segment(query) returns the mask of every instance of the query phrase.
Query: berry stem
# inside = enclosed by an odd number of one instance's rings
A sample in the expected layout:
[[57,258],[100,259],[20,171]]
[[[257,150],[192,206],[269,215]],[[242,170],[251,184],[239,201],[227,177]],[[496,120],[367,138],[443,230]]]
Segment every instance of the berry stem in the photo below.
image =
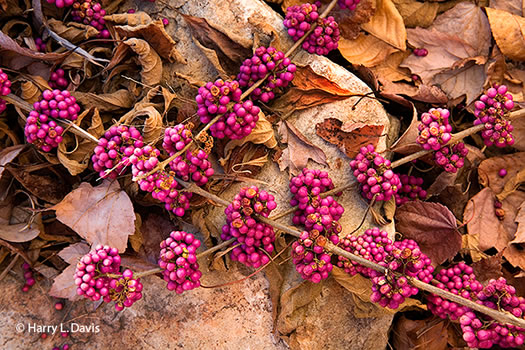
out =
[[[408,278],[411,284],[420,289],[435,294],[453,301],[457,303],[471,308],[476,311],[483,313],[502,323],[514,325],[520,327],[525,328],[525,320],[516,317],[510,313],[494,310],[474,302],[416,279]],[[329,242],[323,247],[328,251],[357,262],[362,265],[373,269],[386,275],[386,268],[363,258],[350,253],[345,250],[340,248]],[[176,181],[188,190],[194,192],[219,204],[219,205],[227,207],[229,202],[191,183],[176,179]],[[293,236],[299,238],[302,232],[289,226],[277,222],[271,219],[258,215],[254,215],[258,220]]]

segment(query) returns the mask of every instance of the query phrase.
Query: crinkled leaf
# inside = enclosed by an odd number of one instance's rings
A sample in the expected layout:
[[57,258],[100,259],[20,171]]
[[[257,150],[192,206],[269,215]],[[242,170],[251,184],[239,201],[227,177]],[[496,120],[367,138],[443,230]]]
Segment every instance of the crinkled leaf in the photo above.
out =
[[296,175],[307,165],[309,159],[311,159],[315,162],[322,165],[327,165],[325,153],[318,147],[309,142],[304,135],[291,124],[286,121],[282,121],[279,126],[279,133],[281,136],[281,142],[288,144],[288,147],[283,151],[281,156],[278,161],[281,172],[288,167],[291,174]]
[[430,26],[433,22],[438,12],[439,4],[435,2],[421,2],[414,0],[392,0],[403,19],[404,23],[407,28],[416,27],[426,27]]
[[499,251],[499,253],[493,256],[488,257],[479,261],[475,262],[471,265],[474,270],[474,274],[476,275],[476,279],[483,284],[491,279],[497,279],[503,275],[502,270],[502,266],[503,262],[502,257],[503,253]]
[[127,243],[128,236],[134,233],[134,223],[135,217],[132,203],[127,194],[119,188],[118,181],[111,182],[105,179],[103,183],[96,187],[92,187],[89,183],[84,182],[76,189],[70,193],[59,203],[51,208],[56,210],[57,219],[70,227],[89,243],[93,245],[99,244],[108,245],[116,248],[121,252],[125,251]]
[[99,35],[99,31],[94,27],[92,26],[74,22],[65,23],[52,18],[48,20],[49,27],[60,36],[64,38],[73,43],[76,43],[87,40],[91,38],[95,38]]
[[74,264],[69,266],[59,275],[55,278],[52,286],[48,294],[57,298],[62,298],[74,301],[80,300],[82,298],[77,293],[77,286],[75,283],[74,275],[76,270],[76,264]]
[[20,56],[24,57],[28,57],[33,59],[47,61],[57,61],[62,59],[70,53],[42,53],[31,50],[27,48],[22,47],[7,35],[0,31],[0,51],[8,51],[14,54],[20,59]]
[[523,5],[523,1],[521,0],[490,0],[489,3],[489,7],[493,9],[497,9],[506,11],[518,16],[522,16],[525,15]]
[[114,92],[106,94],[100,94],[81,92],[73,92],[72,94],[82,106],[87,109],[96,107],[101,112],[107,112],[130,108],[134,105],[135,99],[131,92],[128,90],[121,89]]
[[520,16],[515,15],[506,11],[490,8],[486,8],[486,12],[490,23],[490,27],[495,40],[498,46],[506,57],[514,60],[521,61],[525,60],[525,18]]
[[469,233],[469,234],[462,235],[462,254],[468,254],[471,256],[473,263],[481,260],[487,258],[487,255],[480,250],[479,245],[479,234],[473,234]]
[[413,201],[405,204],[398,209],[395,216],[396,220],[396,229],[403,234],[403,237],[415,240],[419,245],[423,253],[429,256],[434,264],[440,264],[447,260],[452,258],[458,253],[461,248],[461,236],[457,230],[456,218],[449,209],[438,203],[433,203],[418,201]]
[[403,51],[406,49],[406,41],[407,35],[402,16],[399,13],[392,0],[376,0],[376,10],[374,14],[368,22],[362,24],[362,29],[394,47]]
[[55,175],[35,173],[31,171],[31,169],[28,170],[24,167],[15,167],[7,165],[7,167],[10,172],[25,189],[37,197],[47,202],[55,204],[62,200],[67,193],[71,185],[61,182],[57,182],[57,179]]
[[[478,169],[479,183],[483,186],[491,188],[493,192],[497,194],[501,192],[508,180],[514,178],[522,170],[525,163],[525,152],[520,152],[496,157],[492,157],[481,162]],[[503,178],[498,174],[500,169],[507,169],[507,175]]]
[[0,178],[1,178],[5,169],[5,166],[15,159],[18,156],[25,146],[26,145],[17,145],[13,146],[7,147],[0,151]]
[[432,322],[431,318],[411,320],[406,315],[402,315],[394,324],[392,342],[393,347],[398,350],[420,349],[431,350],[443,350],[448,349],[448,336],[447,323],[444,319],[438,322]]
[[83,242],[79,242],[71,245],[61,250],[58,254],[64,261],[71,265],[75,265],[79,260],[83,256],[89,253],[90,249],[89,245]]
[[138,59],[142,67],[141,78],[142,83],[148,86],[153,86],[161,82],[163,66],[161,59],[157,53],[146,41],[141,39],[132,38],[122,42],[127,45],[138,55]]
[[352,40],[341,38],[338,45],[338,48],[341,54],[346,60],[355,65],[362,65],[366,67],[372,67],[381,63],[392,53],[397,51],[397,49],[374,36],[361,33],[356,39]]
[[350,158],[354,158],[358,153],[360,148],[369,144],[377,146],[379,140],[383,133],[384,125],[367,125],[360,123],[355,123],[351,125],[334,118],[326,118],[323,122],[316,125],[316,134],[326,141],[335,145]]

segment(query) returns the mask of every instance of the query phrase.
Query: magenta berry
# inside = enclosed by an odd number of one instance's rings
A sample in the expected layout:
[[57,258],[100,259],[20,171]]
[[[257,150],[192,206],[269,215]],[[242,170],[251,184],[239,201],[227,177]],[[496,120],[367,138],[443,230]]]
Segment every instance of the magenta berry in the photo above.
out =
[[341,9],[348,9],[352,11],[355,10],[360,1],[361,0],[338,0],[338,4]]
[[420,57],[424,57],[428,55],[428,50],[425,48],[416,48],[413,50],[413,54],[416,56]]
[[376,152],[373,145],[369,145],[361,148],[355,159],[350,162],[350,166],[356,179],[360,183],[361,193],[364,198],[371,200],[375,197],[375,201],[388,201],[398,190],[401,185],[399,176],[391,170],[391,162],[385,159]]
[[329,52],[338,48],[338,42],[340,38],[340,32],[338,24],[332,16],[317,20],[317,26],[302,44],[302,48],[312,54],[323,55],[327,55]]
[[[11,88],[11,82],[8,77],[7,74],[0,69],[0,96],[4,96],[9,95],[11,91],[10,86]],[[6,110],[7,103],[4,99],[0,99],[0,113],[1,113]]]
[[133,278],[133,272],[127,268],[119,278],[114,278],[109,281],[109,293],[104,298],[105,302],[115,301],[115,310],[120,311],[124,309],[124,307],[131,307],[133,303],[134,303],[142,298],[142,293],[143,286],[139,278],[137,279]]
[[163,270],[163,277],[167,284],[167,289],[176,291],[180,295],[182,292],[196,288],[200,286],[200,278],[202,274],[199,269],[199,266],[197,262],[196,251],[200,246],[201,242],[193,236],[193,234],[182,231],[172,231],[167,239],[161,242],[160,247],[161,249],[158,264]]
[[62,8],[71,6],[74,2],[74,0],[46,0],[46,2],[50,4],[54,4],[57,8]]
[[424,150],[433,150],[437,151],[451,140],[451,136],[452,126],[449,121],[450,112],[446,109],[436,108],[438,109],[433,108],[421,115],[421,121],[418,126],[419,134],[416,141]]
[[242,187],[240,192],[235,196],[231,204],[225,209],[226,219],[226,223],[222,228],[221,240],[225,241],[235,237],[236,239],[232,246],[240,245],[232,249],[230,256],[232,260],[240,262],[248,266],[257,268],[264,265],[270,261],[269,255],[273,252],[274,248],[275,234],[272,226],[257,221],[255,214],[268,217],[271,211],[276,208],[276,204],[274,196],[263,190],[259,190],[258,186]]
[[503,168],[499,170],[498,175],[501,177],[505,177],[507,174],[507,170],[504,168]]
[[133,126],[129,127],[122,125],[110,127],[99,140],[98,145],[94,148],[94,153],[91,159],[93,163],[94,170],[98,172],[100,177],[114,179],[123,174],[130,165],[129,158],[134,153],[135,149],[143,147],[143,138],[140,132]]
[[54,306],[57,311],[58,311],[62,310],[64,305],[63,304],[62,302],[56,302]]
[[202,123],[208,123],[217,116],[220,118],[210,127],[211,135],[221,139],[227,137],[231,139],[241,139],[250,134],[259,118],[260,109],[249,100],[242,102],[240,100],[242,92],[237,81],[224,81],[220,79],[214,82],[216,83],[208,82],[206,85],[199,88],[196,100],[198,107],[197,113]]
[[310,30],[312,24],[319,19],[318,7],[320,6],[320,2],[316,2],[315,4],[310,4],[310,3],[288,7],[286,11],[286,16],[283,22],[284,26],[288,29],[288,33],[292,38],[295,41],[299,40],[302,37]]
[[307,231],[303,231],[299,239],[292,244],[291,254],[293,262],[296,266],[296,270],[304,280],[308,280],[314,283],[318,283],[327,278],[334,267],[331,263],[331,256],[327,253],[323,247],[323,242],[327,242],[325,236],[320,236],[318,230],[311,230],[310,232]]
[[263,83],[251,93],[250,97],[254,100],[260,100],[265,103],[271,101],[275,96],[275,92],[279,92],[288,85],[293,78],[296,70],[296,65],[292,64],[290,59],[284,56],[284,52],[278,51],[272,47],[260,47],[255,50],[255,55],[251,58],[244,61],[240,68],[240,72],[237,77],[240,87],[251,87],[254,83],[263,78],[269,73],[269,76]]
[[20,289],[24,292],[28,292],[31,287],[36,283],[31,266],[26,262],[25,261],[22,265],[24,280],[25,278],[25,282],[24,286]]
[[474,105],[475,109],[474,114],[476,118],[474,125],[483,124],[485,127],[481,134],[486,146],[491,146],[502,147],[514,145],[514,139],[512,135],[513,127],[509,119],[510,112],[514,107],[513,95],[509,94],[505,85],[495,85],[486,91]]
[[401,184],[396,194],[394,194],[397,206],[401,206],[407,202],[417,200],[425,200],[427,196],[427,191],[422,188],[423,183],[423,179],[419,177],[404,175],[404,174],[399,176]]
[[64,70],[60,68],[53,72],[51,74],[49,82],[49,86],[54,89],[66,89],[69,84],[65,76],[65,72]]
[[169,24],[169,20],[166,18],[162,18],[162,22],[164,26],[168,26]]
[[46,48],[46,43],[41,39],[43,38],[38,37],[34,39],[34,40],[36,47],[39,52],[46,52],[47,46]]
[[80,3],[80,0],[76,0],[73,4],[73,9],[71,13],[73,21],[84,24],[89,25],[95,28],[100,32],[98,37],[101,38],[106,39],[110,37],[110,33],[105,26],[105,21],[103,17],[106,15],[106,11],[103,9],[101,4],[92,0],[83,0]]
[[434,152],[434,160],[437,165],[441,167],[446,171],[451,173],[455,173],[459,169],[464,166],[464,160],[467,154],[468,154],[468,150],[463,142],[459,142],[453,145],[447,145],[443,147],[438,151]]
[[134,9],[128,9],[127,12],[129,14],[133,14],[137,11]]

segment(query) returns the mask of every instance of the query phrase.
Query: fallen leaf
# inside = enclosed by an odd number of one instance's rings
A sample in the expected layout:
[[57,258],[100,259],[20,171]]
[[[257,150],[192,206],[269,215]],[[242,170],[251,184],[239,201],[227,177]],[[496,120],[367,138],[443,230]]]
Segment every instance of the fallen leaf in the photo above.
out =
[[350,158],[354,158],[358,153],[360,148],[369,144],[375,145],[373,146],[376,147],[384,130],[384,125],[374,125],[354,124],[352,129],[347,126],[347,130],[343,130],[343,122],[334,118],[326,118],[323,122],[316,125],[316,134],[326,141],[335,145]]
[[514,238],[512,242],[510,243],[525,243],[525,203],[522,203],[517,214],[514,221],[518,223],[518,227]]
[[504,249],[509,241],[509,238],[504,226],[495,214],[494,204],[495,196],[492,190],[487,187],[470,199],[466,206],[463,218],[463,222],[467,222],[467,229],[469,234],[479,236],[479,250],[484,251],[494,247],[498,252]]
[[147,261],[153,264],[157,264],[160,248],[160,243],[168,237],[172,231],[177,231],[176,226],[164,215],[160,215],[156,213],[150,213],[145,219],[141,228],[143,239],[143,243],[141,251]]
[[397,51],[397,49],[377,38],[371,35],[361,33],[356,39],[352,40],[341,38],[338,44],[338,48],[341,54],[346,60],[355,65],[362,65],[366,67],[372,67],[381,63],[391,54]]
[[433,77],[432,82],[439,85],[442,90],[446,93],[450,101],[459,97],[466,96],[466,105],[471,104],[482,93],[484,82],[486,81],[485,58],[480,56],[481,61],[476,58],[470,58],[460,62],[455,62],[458,64],[453,68],[437,74]]
[[60,36],[73,43],[77,43],[83,41],[85,41],[91,38],[95,38],[99,35],[99,31],[93,26],[74,22],[65,23],[61,21],[57,20],[53,18],[48,18],[48,24],[52,30]]
[[412,103],[412,119],[410,124],[403,134],[399,137],[395,143],[390,147],[393,152],[404,154],[408,154],[416,152],[421,150],[421,146],[415,142],[419,134],[418,127],[419,123],[418,114],[416,108]]
[[430,26],[433,22],[438,12],[439,4],[435,2],[421,2],[414,0],[393,0],[393,2],[403,19],[404,23],[407,28],[416,27],[426,27]]
[[502,258],[503,252],[499,252],[498,254],[494,255],[473,263],[471,266],[473,269],[477,280],[483,284],[491,279],[497,279],[503,275],[502,270],[503,259]]
[[76,301],[81,299],[82,297],[77,294],[77,286],[73,277],[75,274],[76,268],[76,264],[69,266],[59,275],[55,278],[48,295],[58,298],[62,298],[67,299],[71,301]]
[[162,61],[158,54],[153,50],[147,42],[141,39],[132,38],[122,42],[127,45],[138,55],[138,59],[142,67],[141,76],[141,82],[147,86],[153,86],[159,84],[161,80],[162,76],[162,67],[163,69]]
[[318,147],[309,142],[302,133],[301,133],[292,125],[286,121],[282,121],[279,125],[279,133],[281,136],[281,142],[288,144],[288,147],[283,151],[281,156],[278,161],[281,172],[287,168],[289,168],[291,175],[297,175],[302,169],[306,167],[309,159],[311,159],[315,162],[322,165],[327,165],[325,153]]
[[525,18],[513,14],[506,11],[489,8],[485,8],[489,20],[492,33],[497,44],[500,49],[505,56],[513,60],[521,61],[525,60],[525,39],[524,35],[525,29]]
[[113,14],[104,17],[105,21],[120,25],[128,25],[133,27],[147,24],[152,22],[152,18],[145,12],[141,11],[138,11],[132,14],[126,13]]
[[128,109],[134,106],[135,99],[129,90],[121,89],[108,94],[100,94],[81,92],[76,91],[71,94],[76,98],[78,103],[82,105],[86,109],[96,108],[100,112],[106,112],[115,111],[121,109]]
[[39,213],[38,219],[36,218],[29,226],[26,222],[22,223],[5,225],[0,225],[0,239],[10,242],[15,243],[27,242],[32,240],[38,236],[41,232],[40,228],[41,224],[40,225],[35,221],[42,220]]
[[373,16],[371,17],[369,22],[364,23],[361,25],[362,29],[394,47],[403,51],[406,50],[406,43],[407,35],[403,19],[395,6],[391,0],[376,0],[376,10]]
[[497,9],[506,11],[518,16],[523,16],[525,13],[524,14],[523,1],[521,0],[490,0],[489,3],[489,7],[493,9]]
[[20,153],[24,148],[26,146],[22,144],[23,145],[18,145],[7,147],[0,151],[0,178],[2,177],[3,173],[6,168],[5,166],[14,160]]
[[31,171],[26,171],[24,167],[15,167],[8,165],[7,168],[9,171],[26,190],[36,196],[36,197],[53,204],[58,203],[67,193],[70,187],[70,185],[60,181],[57,181],[57,176],[53,173],[35,173]]
[[392,341],[394,349],[399,350],[419,349],[432,350],[443,350],[448,349],[448,333],[446,321],[435,317],[436,316],[425,319],[419,319],[413,320],[408,318],[407,315],[402,315],[394,324],[392,332]]
[[135,104],[134,108],[119,119],[118,124],[131,125],[134,120],[139,117],[146,117],[144,122],[140,124],[144,124],[142,135],[143,133],[144,143],[155,142],[159,140],[163,131],[163,121],[162,116],[149,100],[146,96],[143,101]]
[[441,204],[419,201],[412,201],[405,204],[397,209],[395,217],[396,221],[396,229],[403,234],[403,238],[413,239],[418,243],[422,251],[431,259],[433,263],[438,265],[455,256],[461,248],[461,236],[457,230],[457,226],[456,219],[450,210]]
[[477,262],[483,259],[487,258],[487,256],[479,247],[479,234],[469,234],[471,233],[462,235],[462,254],[469,254],[473,262]]
[[236,147],[231,151],[228,158],[223,158],[219,159],[219,162],[223,167],[226,174],[237,175],[244,175],[253,179],[259,173],[268,160],[268,152],[267,148],[261,145],[256,145],[251,143],[247,143],[241,146]]
[[[482,186],[491,188],[493,192],[497,194],[501,192],[508,180],[515,177],[522,169],[525,162],[525,152],[521,152],[495,157],[489,158],[481,162],[478,168],[478,172],[479,182]],[[503,178],[498,175],[500,169],[507,169],[507,175]]]
[[66,57],[69,53],[42,53],[25,48],[22,47],[16,42],[12,39],[6,34],[0,31],[0,51],[9,51],[14,56],[11,58],[16,58],[20,59],[22,57],[28,57],[32,59],[38,60],[49,61],[57,61],[62,59]]
[[81,257],[89,253],[90,249],[89,245],[83,242],[72,244],[65,248],[61,250],[58,254],[60,258],[61,258],[66,262],[71,265],[75,265],[79,261]]
[[280,300],[281,310],[278,317],[278,329],[281,334],[288,334],[295,329],[294,323],[294,318],[297,318],[297,315],[294,315],[299,309],[307,305],[319,296],[322,290],[322,283],[315,284],[308,281],[305,281],[285,291],[281,296]]
[[105,179],[100,186],[93,187],[88,183],[84,182],[76,189],[70,193],[59,203],[51,208],[56,211],[57,219],[70,227],[89,243],[92,245],[100,244],[107,245],[117,248],[120,252],[124,252],[126,248],[128,236],[134,234],[134,223],[135,217],[132,203],[126,193],[119,188],[118,181],[111,182]]
[[354,11],[349,11],[346,9],[341,9],[337,7],[331,11],[331,14],[335,19],[339,25],[341,37],[348,40],[356,39],[361,31],[361,26],[363,23],[367,23],[374,14],[376,9],[376,0],[362,0]]
[[463,189],[460,183],[454,185],[448,186],[443,189],[437,197],[438,202],[444,205],[451,210],[455,217],[462,217],[464,212],[465,207],[469,199],[469,193]]

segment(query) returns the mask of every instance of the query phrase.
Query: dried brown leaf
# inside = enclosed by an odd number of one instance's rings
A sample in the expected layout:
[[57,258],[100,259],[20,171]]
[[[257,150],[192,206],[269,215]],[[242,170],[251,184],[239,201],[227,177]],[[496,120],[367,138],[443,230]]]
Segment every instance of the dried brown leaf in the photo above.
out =
[[96,38],[99,34],[98,30],[92,26],[74,22],[65,23],[56,19],[50,18],[48,21],[50,28],[60,36],[73,43],[77,43],[83,41],[85,41],[91,38]]
[[80,300],[82,298],[77,293],[77,286],[73,277],[75,273],[76,268],[76,264],[74,264],[69,266],[59,275],[55,278],[52,286],[48,294],[57,298],[62,298],[74,301]]
[[362,65],[366,67],[372,67],[381,63],[391,54],[397,51],[397,49],[377,38],[371,35],[362,33],[354,40],[349,40],[341,38],[339,42],[338,48],[342,56],[351,63],[355,65]]
[[147,261],[156,265],[159,257],[159,247],[161,242],[168,237],[171,232],[176,230],[175,225],[164,215],[160,215],[156,213],[150,213],[145,219],[141,228],[144,243],[143,243],[141,251],[144,255]]
[[467,105],[473,102],[482,92],[484,82],[486,81],[485,58],[483,57],[479,57],[477,58],[470,58],[460,62],[457,62],[456,67],[437,74],[432,79],[433,83],[438,84],[443,91],[447,93],[448,98],[452,100],[466,95],[466,100],[465,102]]
[[288,334],[293,331],[298,320],[302,315],[296,311],[307,305],[315,299],[321,294],[322,287],[322,283],[315,284],[307,281],[305,281],[283,292],[280,299],[281,310],[278,319],[278,329],[281,334]]
[[26,171],[24,167],[15,167],[8,165],[7,168],[9,171],[26,190],[36,196],[36,197],[53,204],[58,203],[67,193],[69,188],[69,184],[57,182],[57,177],[48,173],[42,174],[33,173],[32,171]]
[[90,251],[89,245],[83,242],[79,242],[71,245],[61,250],[58,254],[64,261],[71,265],[76,265],[80,258],[86,254]]
[[13,146],[7,147],[0,151],[0,179],[5,169],[5,166],[11,162],[18,156],[25,146],[26,145],[17,145]]
[[503,275],[502,270],[503,259],[502,258],[503,252],[499,252],[498,254],[494,255],[473,263],[471,266],[474,270],[474,274],[476,275],[476,279],[483,284],[491,279],[497,279]]
[[129,90],[121,89],[108,94],[99,94],[75,91],[71,94],[77,99],[77,102],[84,106],[84,108],[88,109],[96,107],[99,112],[106,112],[115,111],[121,109],[127,109],[132,108],[135,102],[135,98]]
[[0,51],[9,51],[12,55],[12,60],[17,58],[20,60],[21,56],[26,57],[37,60],[50,61],[57,61],[61,60],[70,53],[42,53],[31,50],[27,48],[23,48],[6,34],[0,31]]
[[316,125],[316,134],[326,141],[335,145],[350,158],[354,158],[358,153],[360,148],[369,144],[375,145],[376,147],[384,130],[384,125],[372,125],[356,124],[350,125],[334,118],[326,118],[323,122]]
[[418,201],[413,201],[405,204],[397,209],[395,217],[396,219],[396,229],[403,234],[403,238],[408,238],[417,241],[421,248],[422,252],[429,256],[433,263],[438,265],[455,256],[461,248],[461,236],[457,230],[457,226],[456,219],[450,210],[441,204]]
[[279,125],[279,133],[281,136],[281,142],[289,144],[288,147],[283,151],[281,156],[278,161],[281,172],[288,167],[291,175],[296,175],[307,165],[309,158],[320,165],[327,165],[325,153],[318,147],[309,142],[304,135],[291,124],[286,121],[282,121]]
[[137,13],[131,14],[126,13],[122,14],[115,14],[103,17],[105,21],[114,23],[115,24],[126,25],[134,27],[135,26],[146,25],[152,21],[151,17],[147,13],[142,11],[138,11]]
[[141,39],[132,38],[122,42],[127,45],[138,55],[138,59],[142,67],[141,76],[141,82],[147,86],[153,86],[160,83],[162,76],[162,69],[163,67],[161,59],[155,50],[145,41]]
[[506,11],[490,8],[486,8],[486,12],[490,23],[490,27],[495,40],[498,46],[506,57],[514,60],[521,61],[525,60],[525,18],[513,14]]
[[418,118],[418,114],[416,108],[412,103],[412,110],[413,110],[411,123],[405,131],[391,147],[391,151],[399,153],[404,154],[414,153],[422,148],[416,143],[416,139],[419,134],[418,127],[419,122]]
[[125,251],[127,243],[128,236],[134,234],[134,225],[135,217],[132,203],[126,193],[119,188],[118,182],[112,182],[105,180],[102,184],[96,187],[92,187],[89,183],[84,182],[76,189],[67,195],[59,204],[55,205],[52,209],[56,210],[57,219],[70,227],[89,243],[92,245],[100,244],[109,245],[116,248],[121,252]]
[[339,25],[341,37],[348,40],[356,39],[361,31],[361,25],[368,22],[374,14],[376,9],[376,0],[364,0],[359,2],[359,6],[355,10],[350,12],[346,9],[341,9],[338,7],[331,11],[330,15],[334,17]]
[[519,223],[518,224],[518,227],[514,238],[512,242],[510,242],[514,244],[521,243],[525,243],[525,203],[522,203],[515,218],[515,222]]
[[426,27],[430,26],[433,22],[438,12],[439,4],[432,2],[421,2],[414,0],[392,0],[403,19],[404,23],[407,28],[416,27]]
[[479,234],[472,234],[468,234],[462,235],[462,254],[469,254],[471,257],[473,262],[477,262],[483,259],[487,258],[487,255],[480,250],[479,245]]
[[[478,169],[479,183],[483,186],[491,188],[493,192],[497,194],[501,192],[508,180],[515,177],[522,169],[525,162],[525,152],[518,152],[520,153],[515,153],[497,157],[492,157],[481,162]],[[498,175],[499,170],[503,168],[507,170],[507,175],[503,178]]]
[[376,0],[376,10],[373,16],[371,17],[369,22],[364,23],[361,25],[362,29],[373,35],[379,39],[394,47],[403,51],[406,49],[406,43],[407,35],[402,16],[399,13],[392,0]]
[[[20,243],[30,241],[38,236],[41,232],[41,222],[38,224],[37,220],[28,225],[26,222],[22,223],[6,225],[0,225],[0,239],[10,242]],[[42,214],[38,214],[39,219]]]
[[523,0],[490,0],[489,3],[489,7],[495,9],[503,10],[511,13],[518,16],[524,16],[525,14],[524,9],[524,5]]
[[443,350],[448,349],[448,332],[445,320],[440,320],[436,322],[432,322],[432,320],[439,320],[435,318],[412,320],[403,315],[394,323],[392,343],[395,349],[400,350],[418,349],[433,350]]

